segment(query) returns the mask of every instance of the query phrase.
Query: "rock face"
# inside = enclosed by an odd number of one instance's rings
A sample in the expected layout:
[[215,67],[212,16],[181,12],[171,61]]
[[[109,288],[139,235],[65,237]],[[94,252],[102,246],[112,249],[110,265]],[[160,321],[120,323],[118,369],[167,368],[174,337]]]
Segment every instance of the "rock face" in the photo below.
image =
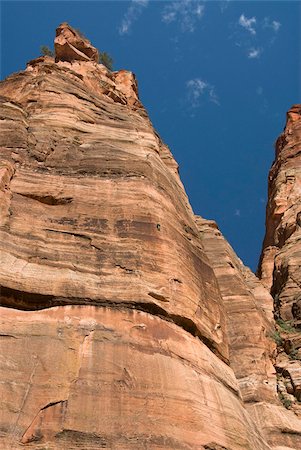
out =
[[140,101],[135,76],[128,71],[111,72],[97,61],[97,50],[66,23],[58,28],[55,41],[56,59],[41,57],[28,63],[26,71],[8,77],[0,86],[1,119],[0,198],[0,398],[0,448],[13,450],[24,446],[33,449],[187,449],[262,450],[301,447],[301,422],[293,412],[285,409],[278,397],[276,373],[273,367],[276,346],[270,338],[273,331],[272,298],[256,278],[241,263],[212,223],[194,216],[179,177],[177,164],[154,130]]
[[90,41],[87,40],[79,31],[72,28],[67,23],[63,23],[56,29],[56,37],[54,42],[55,52],[55,61],[67,61],[71,62],[75,60],[82,61],[93,61],[98,62],[99,58],[99,54],[97,49],[91,45]]
[[276,307],[278,316],[285,320],[301,320],[300,308],[298,295],[300,291],[301,279],[300,260],[301,216],[301,203],[300,199],[301,185],[301,157],[300,153],[301,141],[301,105],[296,105],[287,113],[287,121],[284,131],[276,142],[276,157],[269,174],[269,191],[266,221],[266,234],[264,242],[259,273],[266,286],[271,289],[273,296],[278,298]]
[[[217,278],[226,313],[230,355],[229,353],[230,366],[234,371],[246,408],[271,447],[276,448],[281,445],[287,448],[299,449],[301,442],[301,422],[293,412],[283,408],[283,405],[292,406],[286,394],[280,392],[281,377],[283,373],[279,368],[279,357],[274,339],[276,334],[272,313],[273,301],[271,296],[252,272],[244,266],[231,247],[221,234],[215,222],[196,217],[202,244]],[[298,408],[294,406],[294,411],[296,414]]]
[[281,398],[300,416],[301,412],[300,404],[301,378],[301,308],[300,297],[301,275],[301,248],[300,244],[301,234],[301,196],[301,159],[300,155],[301,143],[301,105],[295,105],[288,111],[286,126],[276,143],[276,156],[269,175],[269,192],[266,216],[266,233],[258,273],[266,287],[270,290],[274,300],[275,318],[277,322],[277,334],[278,352],[275,365],[279,381],[278,386]]
[[3,407],[1,426],[3,437],[1,448],[16,448],[18,442],[35,449],[38,442],[51,449],[96,449],[103,448],[124,449],[157,448],[176,449],[203,449],[206,444],[215,443],[227,448],[268,449],[242,405],[236,381],[230,368],[211,352],[207,346],[177,325],[152,314],[128,309],[85,306],[59,306],[42,311],[27,312],[1,308],[1,355],[7,355],[1,366],[1,378],[5,382],[1,396]]

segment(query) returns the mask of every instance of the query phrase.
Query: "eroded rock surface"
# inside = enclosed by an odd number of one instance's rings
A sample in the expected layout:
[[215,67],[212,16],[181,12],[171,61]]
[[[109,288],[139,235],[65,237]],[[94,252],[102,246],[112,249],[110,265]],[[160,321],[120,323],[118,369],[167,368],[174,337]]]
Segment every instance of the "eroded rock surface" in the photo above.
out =
[[1,319],[0,354],[6,357],[1,363],[1,397],[5,414],[1,415],[2,448],[18,448],[15,443],[20,442],[32,449],[47,444],[48,449],[102,448],[125,449],[158,448],[177,449],[200,449],[213,442],[226,448],[237,449],[256,448],[269,449],[262,440],[242,404],[236,380],[232,371],[199,340],[193,337],[179,326],[148,313],[90,306],[61,306],[42,311],[27,312],[1,308]]
[[[1,84],[3,110],[2,115],[3,130],[1,134],[4,195],[2,226],[1,230],[0,281],[2,288],[2,304],[27,309],[38,308],[61,304],[120,304],[165,315],[207,342],[223,359],[227,360],[227,345],[222,329],[215,329],[216,322],[224,323],[219,293],[213,272],[199,244],[193,215],[180,181],[165,147],[155,133],[137,97],[137,91],[133,76],[122,74],[125,84],[123,93],[114,82],[114,76],[94,62],[56,63],[40,60],[29,65],[26,71],[9,78]],[[16,132],[7,145],[11,130],[6,124],[13,121]]]
[[93,61],[98,62],[99,58],[99,53],[97,49],[91,45],[90,41],[83,36],[80,31],[75,29],[71,27],[66,23],[62,23],[56,30],[56,37],[54,42],[55,52],[55,58],[56,62],[61,61],[68,61],[70,62],[75,60],[84,61]]

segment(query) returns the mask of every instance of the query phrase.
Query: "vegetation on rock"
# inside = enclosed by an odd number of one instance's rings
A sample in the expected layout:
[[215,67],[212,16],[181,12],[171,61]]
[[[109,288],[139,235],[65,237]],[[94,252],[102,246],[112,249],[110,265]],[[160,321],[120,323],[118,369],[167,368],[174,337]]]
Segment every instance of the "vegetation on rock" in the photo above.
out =
[[100,63],[106,66],[109,70],[113,70],[113,60],[111,56],[106,52],[99,52],[99,63]]
[[54,57],[54,53],[48,46],[44,45],[43,44],[40,48],[41,53],[43,56],[47,56]]

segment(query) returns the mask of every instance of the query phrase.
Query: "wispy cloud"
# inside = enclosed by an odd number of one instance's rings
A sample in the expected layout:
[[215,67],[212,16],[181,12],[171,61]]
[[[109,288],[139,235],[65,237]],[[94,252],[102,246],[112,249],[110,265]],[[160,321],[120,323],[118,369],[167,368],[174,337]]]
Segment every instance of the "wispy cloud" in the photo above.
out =
[[[281,26],[280,22],[269,17],[260,18],[255,16],[247,17],[246,14],[242,13],[237,20],[237,31],[235,34],[235,38],[239,37],[239,41],[235,44],[244,49],[246,55],[249,59],[254,60],[259,59],[262,55],[267,46],[271,46],[275,42],[276,36]],[[246,39],[246,31],[248,36]]]
[[256,23],[257,22],[256,17],[247,18],[243,13],[240,17],[238,22],[240,26],[241,26],[244,28],[253,35],[257,34],[256,33],[255,27]]
[[262,50],[259,48],[251,48],[248,52],[248,58],[251,59],[257,59],[261,56]]
[[281,26],[281,24],[280,22],[275,20],[271,20],[269,17],[265,17],[263,21],[263,28],[270,28],[276,33],[278,32]]
[[120,35],[122,35],[130,33],[132,25],[139,17],[142,13],[144,9],[148,6],[149,0],[132,0],[122,20],[121,24],[118,29]]
[[236,209],[234,213],[234,216],[239,217],[241,216],[241,212],[240,209]]
[[162,21],[168,24],[174,22],[178,22],[182,31],[194,32],[197,23],[203,16],[205,7],[203,3],[199,1],[195,0],[180,0],[169,3],[163,10],[162,17]]
[[195,108],[199,107],[201,102],[202,98],[218,105],[220,104],[214,86],[206,81],[200,78],[196,78],[190,80],[186,82],[187,93],[187,97],[191,107]]

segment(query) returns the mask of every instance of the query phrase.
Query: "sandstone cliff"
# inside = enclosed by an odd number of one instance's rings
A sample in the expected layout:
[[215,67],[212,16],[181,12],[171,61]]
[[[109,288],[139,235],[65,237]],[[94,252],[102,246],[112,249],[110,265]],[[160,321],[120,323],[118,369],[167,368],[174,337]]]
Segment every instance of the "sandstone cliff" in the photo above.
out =
[[66,23],[58,27],[55,40],[55,58],[41,57],[28,63],[26,70],[9,77],[0,84],[1,119],[0,198],[0,298],[1,302],[0,367],[0,449],[17,449],[23,446],[33,449],[207,449],[216,450],[301,448],[301,423],[296,414],[284,408],[277,393],[274,344],[273,300],[268,292],[242,264],[214,225],[194,216],[178,174],[177,165],[168,148],[157,135],[139,99],[136,78],[128,71],[111,72],[98,62],[98,51]]
[[266,233],[258,272],[264,285],[270,290],[274,300],[274,312],[277,325],[276,339],[278,344],[278,351],[276,367],[278,373],[280,394],[284,401],[300,415],[301,385],[301,320],[300,288],[301,284],[301,259],[300,246],[301,230],[300,226],[301,208],[300,196],[301,188],[301,161],[300,156],[301,134],[301,105],[295,105],[288,111],[286,126],[276,143],[276,156],[269,175],[269,191],[266,218]]

